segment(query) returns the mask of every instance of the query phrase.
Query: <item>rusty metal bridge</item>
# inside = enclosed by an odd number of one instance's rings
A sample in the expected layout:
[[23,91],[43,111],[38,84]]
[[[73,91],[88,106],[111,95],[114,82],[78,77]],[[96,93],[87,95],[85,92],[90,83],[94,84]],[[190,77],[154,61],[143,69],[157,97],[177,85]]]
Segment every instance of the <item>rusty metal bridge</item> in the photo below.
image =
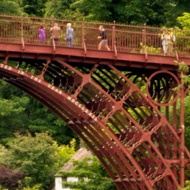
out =
[[[190,63],[190,31],[176,29],[172,30],[176,37],[173,51],[163,56],[161,44],[162,29],[145,26],[120,25],[116,23],[97,23],[92,22],[59,20],[44,18],[0,15],[0,78],[23,90],[44,104],[70,126],[86,143],[100,160],[115,183],[118,190],[177,190],[179,186],[184,187],[184,182],[190,170],[190,153],[184,145],[184,100],[187,88],[184,84],[179,70],[174,61]],[[107,30],[108,43],[112,51],[98,50],[98,28],[100,24]],[[74,48],[66,48],[65,32],[67,22],[71,22],[74,29]],[[50,29],[55,22],[61,27],[58,44],[50,39]],[[46,40],[44,45],[40,45],[38,37],[38,30],[42,24],[46,31]],[[180,85],[179,91],[173,89]]]

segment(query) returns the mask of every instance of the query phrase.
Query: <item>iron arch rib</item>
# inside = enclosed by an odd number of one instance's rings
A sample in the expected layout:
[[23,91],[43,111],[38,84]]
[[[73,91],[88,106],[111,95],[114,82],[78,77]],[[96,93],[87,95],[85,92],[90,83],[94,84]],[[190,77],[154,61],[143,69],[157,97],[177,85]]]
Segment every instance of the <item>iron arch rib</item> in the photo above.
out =
[[[51,88],[47,88],[48,84],[45,85],[43,81],[39,82],[33,80],[33,78],[31,81],[32,76],[27,74],[28,73],[22,73],[22,76],[20,81],[17,77],[19,71],[14,69],[11,69],[11,74],[9,70],[5,75],[5,70],[1,75],[2,77],[12,84],[22,89],[28,93],[33,96],[41,102],[48,107],[61,118],[70,125],[72,129],[77,132],[80,136],[91,148],[96,154],[103,164],[107,169],[109,173],[113,178],[115,177],[112,170],[111,171],[110,167],[105,160],[107,156],[109,158],[109,152],[106,152],[106,150],[101,150],[102,146],[99,141],[102,140],[98,136],[98,140],[94,139],[94,143],[90,140],[88,140],[94,136],[90,135],[89,130],[88,132],[87,127],[90,125],[88,121],[88,116],[86,117],[82,117],[82,113],[81,115],[77,114],[79,113],[79,110],[76,114],[74,110],[78,109],[76,106],[76,109],[72,109],[71,102],[67,101],[66,94],[65,95],[64,100],[61,94],[59,98],[58,99],[57,93],[53,90]],[[117,169],[117,164],[111,159],[109,159],[109,162],[111,162],[115,169]],[[115,183],[117,187],[118,185],[118,189],[122,189],[123,185]],[[12,76],[17,75],[14,77]],[[17,80],[14,79],[17,78]]]
[[[114,181],[119,190],[136,190],[140,189],[149,190],[157,189],[172,190],[176,190],[179,185],[179,178],[171,167],[177,168],[179,164],[177,158],[173,161],[173,156],[168,147],[164,147],[163,143],[167,142],[170,147],[173,140],[179,143],[179,136],[165,117],[160,111],[142,92],[138,87],[121,72],[112,66],[96,66],[86,67],[72,66],[59,60],[48,63],[48,67],[41,78],[41,74],[36,75],[2,64],[0,66],[0,76],[4,79],[35,97],[65,121],[89,146],[103,164]],[[34,69],[43,70],[44,64],[30,64]],[[186,148],[186,158],[189,158],[189,153]],[[179,147],[177,147],[177,154],[180,152]]]

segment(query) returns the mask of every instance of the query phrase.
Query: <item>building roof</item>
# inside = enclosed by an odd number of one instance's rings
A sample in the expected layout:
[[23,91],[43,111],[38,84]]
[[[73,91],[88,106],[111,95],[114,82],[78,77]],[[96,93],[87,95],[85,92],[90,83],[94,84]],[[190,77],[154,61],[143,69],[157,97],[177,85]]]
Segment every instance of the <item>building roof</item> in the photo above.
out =
[[[61,169],[61,171],[71,171],[73,168],[73,161],[76,160],[82,160],[86,157],[92,158],[90,157],[92,157],[92,153],[85,148],[83,147],[79,149],[73,156]],[[60,174],[56,174],[55,176],[61,176]]]

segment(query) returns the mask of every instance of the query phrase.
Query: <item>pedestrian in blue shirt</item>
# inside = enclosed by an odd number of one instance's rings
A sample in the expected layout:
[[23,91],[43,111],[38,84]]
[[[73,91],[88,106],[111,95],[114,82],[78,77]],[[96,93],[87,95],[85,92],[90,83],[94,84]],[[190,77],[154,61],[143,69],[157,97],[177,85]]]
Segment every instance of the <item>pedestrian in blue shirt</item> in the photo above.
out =
[[72,27],[71,29],[71,23],[67,23],[66,35],[67,47],[73,47],[73,45],[74,31]]

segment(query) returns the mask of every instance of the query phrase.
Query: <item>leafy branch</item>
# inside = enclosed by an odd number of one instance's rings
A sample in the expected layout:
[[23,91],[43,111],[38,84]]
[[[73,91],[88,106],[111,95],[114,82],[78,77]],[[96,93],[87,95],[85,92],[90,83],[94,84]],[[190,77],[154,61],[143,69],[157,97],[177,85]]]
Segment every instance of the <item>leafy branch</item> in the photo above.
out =
[[189,73],[189,66],[184,62],[179,62],[175,60],[174,62],[178,67],[179,71],[183,72],[184,73]]
[[[184,62],[182,62],[174,61],[174,62],[178,67],[178,68],[181,73],[181,78],[185,86],[188,87],[190,86],[190,77],[189,72],[190,70],[188,65]],[[179,90],[180,86],[180,85],[178,86],[172,90],[176,91]]]

